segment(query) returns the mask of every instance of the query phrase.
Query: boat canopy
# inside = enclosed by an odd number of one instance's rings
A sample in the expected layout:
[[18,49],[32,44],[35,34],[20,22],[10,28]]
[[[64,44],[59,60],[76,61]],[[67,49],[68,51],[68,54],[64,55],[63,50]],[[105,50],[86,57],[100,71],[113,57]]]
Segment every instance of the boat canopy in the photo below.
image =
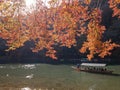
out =
[[93,63],[82,63],[81,66],[85,66],[96,67],[105,67],[107,65],[105,64]]

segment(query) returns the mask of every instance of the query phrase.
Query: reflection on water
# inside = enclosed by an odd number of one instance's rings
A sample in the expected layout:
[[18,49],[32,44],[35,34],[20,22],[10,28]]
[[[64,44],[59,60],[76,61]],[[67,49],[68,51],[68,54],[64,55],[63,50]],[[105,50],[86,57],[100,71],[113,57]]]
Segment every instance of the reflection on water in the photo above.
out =
[[7,77],[9,77],[9,74],[6,74]]
[[[113,76],[96,74],[82,72],[78,72],[73,70],[70,65],[57,65],[39,64],[25,64],[27,65],[17,64],[13,65],[11,64],[5,65],[0,65],[0,90],[120,90],[120,76],[114,75]],[[109,66],[108,68],[114,71],[115,73],[120,74],[120,65],[116,65],[118,66]]]
[[91,85],[88,90],[95,90],[96,86],[96,84],[92,85]]
[[25,88],[21,88],[21,90],[56,90],[54,88],[50,89],[46,88],[36,88],[32,89],[28,87],[23,87]]
[[0,66],[0,68],[6,68],[4,66]]
[[35,64],[28,64],[20,66],[25,69],[35,69],[35,67],[36,69]]
[[32,79],[34,74],[29,74],[31,75],[27,75],[26,78],[31,79]]
[[25,88],[21,88],[21,90],[33,90],[28,87],[23,87]]

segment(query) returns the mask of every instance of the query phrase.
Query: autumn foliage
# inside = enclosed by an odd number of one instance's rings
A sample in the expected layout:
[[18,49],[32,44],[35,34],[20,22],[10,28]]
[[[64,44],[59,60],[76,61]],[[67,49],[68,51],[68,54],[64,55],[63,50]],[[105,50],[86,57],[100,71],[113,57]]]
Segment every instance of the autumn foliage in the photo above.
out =
[[[7,43],[6,45],[10,48],[6,51],[12,50],[16,50],[14,49],[24,46],[24,43],[29,40],[29,41],[33,41],[35,43],[35,47],[31,49],[33,52],[37,52],[41,50],[46,49],[46,56],[48,56],[54,59],[57,59],[56,54],[55,46],[60,46],[60,47],[64,46],[70,48],[72,47],[70,46],[76,46],[78,41],[75,37],[79,37],[84,34],[88,38],[84,42],[82,46],[79,51],[82,53],[88,53],[87,57],[90,61],[95,56],[93,55],[97,55],[103,58],[107,55],[110,55],[111,53],[110,51],[114,49],[115,47],[119,47],[119,45],[114,43],[110,40],[106,41],[103,41],[103,35],[106,29],[104,25],[101,24],[102,18],[102,9],[99,7],[92,7],[91,4],[93,0],[50,0],[49,3],[49,7],[45,6],[43,1],[41,0],[37,0],[36,7],[31,12],[27,11],[23,0],[19,1],[10,0],[6,1],[1,1],[0,4],[0,38],[5,39]],[[108,0],[110,7],[113,11],[113,17],[116,16],[120,19],[120,9],[119,4],[120,6],[120,0]]]

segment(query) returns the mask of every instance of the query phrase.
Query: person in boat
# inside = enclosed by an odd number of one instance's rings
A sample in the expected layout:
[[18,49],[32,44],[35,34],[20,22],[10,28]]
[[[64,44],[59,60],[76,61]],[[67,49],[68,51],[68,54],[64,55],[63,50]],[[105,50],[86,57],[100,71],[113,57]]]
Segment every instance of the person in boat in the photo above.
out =
[[80,68],[80,64],[77,64],[77,68],[79,69]]

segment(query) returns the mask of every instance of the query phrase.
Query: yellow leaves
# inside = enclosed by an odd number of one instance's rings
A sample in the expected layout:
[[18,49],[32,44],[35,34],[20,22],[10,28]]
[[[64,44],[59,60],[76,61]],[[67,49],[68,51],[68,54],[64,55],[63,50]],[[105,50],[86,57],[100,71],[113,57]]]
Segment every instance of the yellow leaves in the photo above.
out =
[[48,2],[49,4],[57,2],[57,0],[51,0]]
[[[29,38],[25,36],[18,37],[20,36],[17,37],[19,38],[14,38],[12,37],[14,36],[10,37],[9,38],[7,41],[7,46],[10,46],[8,47],[10,48],[5,51],[16,50],[14,49],[19,48],[23,46],[24,46],[24,44]],[[17,35],[17,34],[16,33],[16,35]]]
[[57,34],[53,34],[52,36],[53,40],[58,41],[59,36]]
[[[45,39],[42,39],[42,38],[37,40],[37,41],[35,41],[35,47],[34,48],[32,48],[32,50],[33,52],[37,52],[44,49],[44,48],[48,48],[49,49],[49,47],[48,47],[49,46],[49,42],[46,42],[46,40]],[[47,46],[48,45],[48,46]]]
[[4,1],[4,2],[0,4],[0,9],[1,13],[0,11],[1,16],[5,16],[3,17],[8,16],[12,16],[13,17],[15,11],[15,7],[12,3],[11,1]]
[[58,7],[58,6],[60,3],[60,1],[58,0],[51,0],[48,2],[49,6],[53,8]]
[[85,5],[86,4],[90,4],[91,2],[91,0],[84,0]]
[[4,9],[5,7],[6,9],[5,4],[4,2],[1,3],[0,1],[0,11]]
[[120,3],[120,0],[113,0],[115,1],[113,2]]

